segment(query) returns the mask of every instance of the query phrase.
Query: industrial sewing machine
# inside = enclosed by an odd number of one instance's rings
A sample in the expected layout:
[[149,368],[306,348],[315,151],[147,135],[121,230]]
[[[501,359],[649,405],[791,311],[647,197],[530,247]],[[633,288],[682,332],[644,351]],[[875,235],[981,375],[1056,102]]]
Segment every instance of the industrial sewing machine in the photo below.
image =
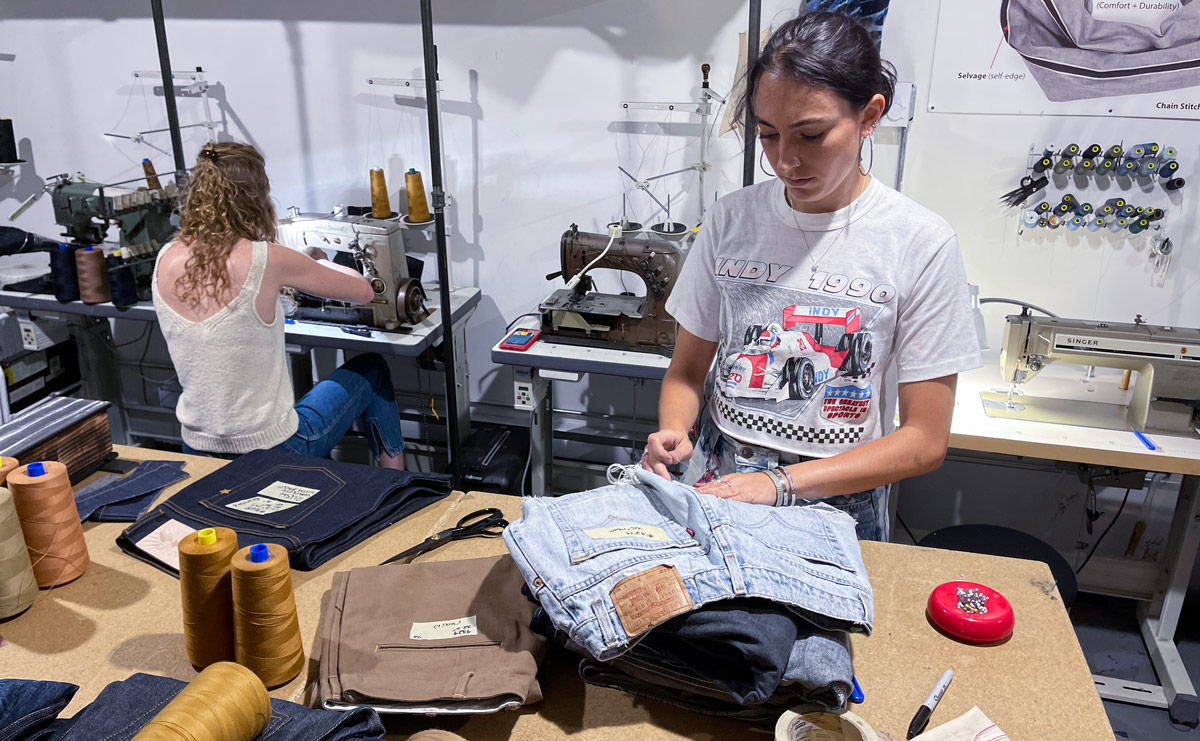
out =
[[984,409],[989,416],[1013,417],[1086,426],[1193,435],[1194,429],[1193,415],[1200,406],[1200,330],[1195,329],[1134,323],[1114,323],[1044,317],[1026,314],[1008,315],[1001,355],[1002,370],[1005,380],[1016,386],[1032,379],[1048,365],[1056,362],[1124,369],[1137,373],[1127,405],[1068,399],[1051,399],[1011,394],[983,393]]
[[562,271],[546,277],[553,279],[560,275],[569,282],[584,270],[603,268],[631,272],[646,284],[646,296],[597,293],[591,277],[585,274],[571,287],[556,290],[539,305],[542,318],[542,338],[550,342],[590,345],[603,344],[672,354],[677,323],[666,311],[665,304],[683,263],[683,254],[675,243],[657,239],[617,237],[606,254],[605,249],[611,239],[608,235],[580,232],[577,225],[573,224],[562,236],[560,244]]
[[81,173],[71,176],[64,174],[55,176],[47,186],[51,199],[55,221],[64,228],[64,235],[77,244],[96,245],[104,241],[111,226],[115,224],[119,229],[119,243],[123,253],[130,257],[153,255],[174,236],[176,228],[171,222],[171,215],[176,209],[181,191],[173,182],[159,188],[131,188],[123,186],[143,179],[110,185],[87,181]]
[[301,213],[294,207],[288,210],[288,216],[277,224],[277,238],[280,244],[299,250],[314,247],[335,252],[334,261],[358,269],[370,282],[376,296],[369,304],[362,306],[327,300],[296,292],[296,308],[288,314],[298,319],[342,325],[362,326],[395,331],[407,331],[407,326],[421,321],[431,313],[425,306],[425,294],[418,277],[412,278],[399,224],[394,220],[352,215],[345,209],[337,209],[332,213]]

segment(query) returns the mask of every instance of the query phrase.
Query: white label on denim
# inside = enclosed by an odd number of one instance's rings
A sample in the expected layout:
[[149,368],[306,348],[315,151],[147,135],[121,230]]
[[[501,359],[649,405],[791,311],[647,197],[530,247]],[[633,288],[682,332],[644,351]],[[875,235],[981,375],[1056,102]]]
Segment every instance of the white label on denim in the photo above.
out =
[[441,640],[467,636],[478,636],[477,619],[476,615],[450,620],[431,622],[414,622],[410,631],[410,640]]
[[1091,16],[1096,20],[1139,25],[1159,32],[1164,21],[1181,9],[1182,3],[1177,0],[1164,0],[1157,2],[1147,2],[1143,0],[1093,0]]
[[277,481],[257,492],[261,495],[293,503],[300,503],[319,493],[319,489],[308,488]]
[[640,524],[625,525],[601,528],[584,529],[584,533],[593,539],[640,538],[653,541],[666,542],[668,538],[664,530],[656,526]]
[[179,568],[178,544],[182,539],[195,532],[195,529],[178,521],[172,519],[165,522],[135,543],[137,548],[153,558],[175,569]]
[[294,503],[283,502],[276,500],[264,497],[255,496],[250,498],[224,505],[228,508],[252,514],[263,515],[275,513],[295,506]]

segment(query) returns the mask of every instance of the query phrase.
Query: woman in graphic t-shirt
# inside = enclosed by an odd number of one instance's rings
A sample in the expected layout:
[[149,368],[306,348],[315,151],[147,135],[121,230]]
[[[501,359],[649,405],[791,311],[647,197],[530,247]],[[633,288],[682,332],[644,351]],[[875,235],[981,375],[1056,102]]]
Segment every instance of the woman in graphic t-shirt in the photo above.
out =
[[[667,477],[667,465],[687,462],[685,480],[707,494],[771,506],[824,501],[856,517],[860,539],[887,539],[887,488],[889,483],[938,468],[946,452],[957,373],[980,365],[962,262],[954,232],[940,217],[872,178],[860,152],[891,103],[895,75],[865,30],[854,21],[836,14],[814,13],[787,22],[774,33],[748,72],[742,105],[752,107],[763,152],[778,177],[724,196],[709,213],[666,307],[680,324],[674,354],[662,385],[658,431],[649,436],[643,466]],[[715,375],[694,447],[687,434],[701,413],[710,364]],[[897,401],[901,426],[891,430]]]

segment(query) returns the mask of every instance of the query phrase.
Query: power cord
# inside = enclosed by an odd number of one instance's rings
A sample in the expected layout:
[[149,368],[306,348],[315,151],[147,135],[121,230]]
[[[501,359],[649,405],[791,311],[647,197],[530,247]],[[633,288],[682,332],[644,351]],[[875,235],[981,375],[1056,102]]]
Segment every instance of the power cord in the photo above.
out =
[[622,231],[619,223],[608,226],[610,239],[604,250],[592,261],[581,270],[566,283],[567,289],[574,289],[586,274],[590,270],[607,255],[616,239],[622,235]]
[[897,520],[911,539],[915,546],[918,542],[915,536],[899,514],[897,510]]
[[1075,571],[1077,576],[1088,563],[1096,552],[1099,546],[1105,537],[1116,523],[1124,509],[1130,494],[1131,488],[1126,488],[1122,501],[1116,513],[1109,524],[1103,531],[1082,563]]

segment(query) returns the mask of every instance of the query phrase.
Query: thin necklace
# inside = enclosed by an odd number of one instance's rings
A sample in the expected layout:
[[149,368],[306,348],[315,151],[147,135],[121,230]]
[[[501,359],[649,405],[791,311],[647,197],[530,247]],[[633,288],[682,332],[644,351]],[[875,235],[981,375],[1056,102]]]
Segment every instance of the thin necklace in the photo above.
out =
[[[812,275],[818,272],[819,264],[829,253],[841,237],[846,231],[852,220],[854,212],[857,206],[857,197],[850,209],[845,222],[836,235],[830,244],[822,253],[819,258],[813,261],[810,269]],[[792,206],[789,196],[785,187],[785,202],[788,206],[797,229],[801,234],[805,244],[808,255],[812,256],[812,249],[807,239],[806,232],[800,225],[796,215],[796,211]]]

